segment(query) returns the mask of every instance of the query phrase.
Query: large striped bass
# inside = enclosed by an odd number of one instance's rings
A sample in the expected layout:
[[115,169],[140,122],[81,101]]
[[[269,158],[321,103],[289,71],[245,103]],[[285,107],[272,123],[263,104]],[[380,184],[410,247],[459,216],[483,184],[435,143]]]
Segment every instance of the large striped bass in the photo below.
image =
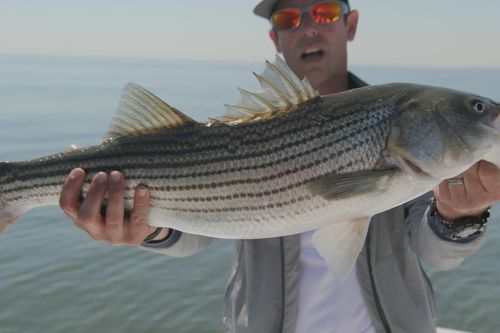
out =
[[126,200],[130,206],[136,185],[145,184],[151,189],[151,210],[148,223],[154,226],[169,227],[185,232],[221,238],[247,239],[283,236],[317,229],[312,242],[336,276],[341,279],[349,273],[363,244],[371,216],[406,202],[430,190],[443,180],[459,174],[481,159],[500,165],[500,106],[493,101],[476,95],[441,88],[399,83],[361,88],[333,95],[319,96],[307,81],[298,79],[281,59],[267,64],[263,75],[256,75],[264,89],[259,94],[241,90],[242,102],[231,106],[232,114],[204,123],[195,121],[135,84],[127,84],[109,131],[101,144],[22,162],[2,162],[0,166],[0,230],[30,208],[57,204],[65,175],[76,166],[87,171],[87,184],[97,172],[123,171],[127,180]]

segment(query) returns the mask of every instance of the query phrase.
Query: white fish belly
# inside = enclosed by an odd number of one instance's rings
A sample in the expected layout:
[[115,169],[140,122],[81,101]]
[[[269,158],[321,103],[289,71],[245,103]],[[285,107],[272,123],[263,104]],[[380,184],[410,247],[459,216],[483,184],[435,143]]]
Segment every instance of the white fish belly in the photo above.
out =
[[219,238],[238,239],[253,239],[277,237],[301,233],[306,231],[320,228],[337,222],[371,216],[402,204],[415,198],[427,192],[437,185],[437,180],[427,179],[416,180],[404,175],[400,177],[395,177],[382,188],[375,191],[336,200],[326,200],[321,197],[313,195],[305,185],[294,191],[290,191],[279,196],[270,197],[266,202],[290,202],[290,204],[282,207],[275,207],[254,211],[250,210],[234,211],[229,210],[225,211],[206,213],[201,212],[184,214],[175,214],[160,207],[154,207],[151,212],[149,224],[156,226],[167,227],[179,230],[183,232]]

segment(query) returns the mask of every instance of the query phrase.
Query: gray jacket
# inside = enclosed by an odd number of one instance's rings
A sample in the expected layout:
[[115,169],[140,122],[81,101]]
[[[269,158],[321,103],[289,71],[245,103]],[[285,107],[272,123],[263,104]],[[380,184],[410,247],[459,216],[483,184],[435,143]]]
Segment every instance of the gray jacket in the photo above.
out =
[[[373,323],[377,332],[395,332],[416,333],[435,332],[436,321],[435,306],[431,283],[421,267],[419,259],[423,259],[437,269],[448,270],[458,265],[469,255],[476,251],[482,243],[482,235],[467,242],[454,242],[442,240],[428,225],[436,222],[428,213],[430,193],[408,203],[377,215],[373,217],[364,247],[357,261],[358,276]],[[300,243],[299,235],[276,238],[255,240],[236,240],[236,253],[225,298],[225,310],[223,320],[225,332],[236,332],[294,333],[298,304],[299,263]],[[186,234],[181,234],[174,243],[166,247],[147,248],[148,250],[173,256],[188,256],[204,250],[214,240],[206,237]]]
[[[357,261],[357,270],[365,301],[377,332],[410,333],[435,332],[436,320],[434,296],[431,284],[420,264],[422,258],[440,271],[453,268],[478,249],[482,241],[482,235],[460,242],[446,241],[430,228],[438,222],[427,212],[432,194],[428,193],[422,197],[373,217],[364,247]],[[236,241],[235,257],[225,298],[225,308],[223,323],[225,332],[242,333],[294,333],[298,307],[300,235],[276,238]],[[214,239],[206,237],[175,232],[166,241],[158,244],[149,244],[146,249],[172,256],[188,256],[206,249]],[[359,78],[349,73],[350,88],[366,85]]]

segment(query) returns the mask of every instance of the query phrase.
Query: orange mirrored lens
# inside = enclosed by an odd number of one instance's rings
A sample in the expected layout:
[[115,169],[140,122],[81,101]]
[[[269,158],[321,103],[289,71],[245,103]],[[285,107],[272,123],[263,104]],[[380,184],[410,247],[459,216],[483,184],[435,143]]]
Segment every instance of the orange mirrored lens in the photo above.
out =
[[280,30],[284,30],[295,29],[299,27],[301,23],[303,13],[308,13],[314,22],[318,24],[328,24],[336,21],[342,16],[342,7],[340,3],[336,2],[321,2],[309,6],[284,8],[277,11],[271,17],[274,27]]
[[311,6],[310,11],[311,18],[317,23],[322,24],[327,24],[336,21],[340,18],[342,10],[340,4],[332,2],[325,2],[323,3],[319,3]]
[[295,29],[300,25],[301,21],[301,10],[294,8],[285,8],[280,10],[273,14],[272,19],[275,27],[280,30]]

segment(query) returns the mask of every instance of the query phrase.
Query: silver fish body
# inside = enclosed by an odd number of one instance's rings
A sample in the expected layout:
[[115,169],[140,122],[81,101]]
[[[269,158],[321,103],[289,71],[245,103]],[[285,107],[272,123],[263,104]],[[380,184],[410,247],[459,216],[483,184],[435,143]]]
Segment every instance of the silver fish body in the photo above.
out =
[[[99,145],[57,154],[26,162],[1,163],[0,168],[0,220],[19,215],[33,207],[57,204],[64,178],[72,168],[81,167],[88,172],[88,181],[99,171],[123,170],[127,181],[126,199],[130,206],[135,186],[145,183],[151,190],[150,225],[174,228],[186,232],[222,238],[264,238],[294,234],[314,229],[327,228],[337,222],[368,217],[412,199],[430,190],[442,180],[458,174],[480,159],[488,158],[499,165],[499,106],[491,100],[446,89],[408,84],[391,84],[361,88],[338,94],[319,97],[310,92],[306,81],[306,92],[296,93],[300,101],[282,97],[275,106],[262,94],[241,93],[256,104],[264,104],[269,110],[262,112],[244,102],[238,107],[252,115],[242,119],[234,117],[205,124],[192,121],[173,108],[166,110],[174,119],[161,120],[156,109],[147,120],[136,119],[146,108],[155,109],[160,102],[155,96],[134,85],[129,85],[125,92],[125,103],[122,108],[135,110],[135,120],[116,117],[108,138]],[[278,79],[263,75],[264,87],[280,97],[285,87],[268,83]],[[148,121],[148,128],[134,128],[135,122]],[[151,129],[153,122],[169,124]]]
[[[145,184],[152,190],[152,216],[160,215],[168,226],[184,229],[183,224],[192,224],[194,228],[208,221],[207,227],[189,231],[220,237],[239,238],[256,238],[276,236],[300,231],[287,231],[289,227],[284,224],[271,234],[267,230],[273,220],[297,219],[318,207],[330,203],[311,194],[307,187],[308,182],[327,175],[374,168],[380,160],[389,129],[386,124],[394,108],[393,92],[388,88],[389,96],[383,96],[384,105],[377,101],[380,97],[368,98],[362,90],[355,94],[365,99],[363,103],[365,110],[356,110],[351,107],[350,94],[340,98],[327,99],[317,98],[308,102],[295,111],[266,120],[246,123],[235,126],[219,123],[208,127],[202,124],[192,124],[162,133],[152,133],[136,136],[120,137],[96,146],[74,150],[26,162],[11,163],[5,166],[0,183],[0,196],[9,206],[28,207],[57,204],[64,176],[74,167],[81,167],[89,173],[88,180],[99,171],[119,170],[124,172],[128,183],[127,200],[132,200],[134,186]],[[259,228],[252,227],[262,223],[266,223]],[[222,229],[224,223],[230,230]]]

